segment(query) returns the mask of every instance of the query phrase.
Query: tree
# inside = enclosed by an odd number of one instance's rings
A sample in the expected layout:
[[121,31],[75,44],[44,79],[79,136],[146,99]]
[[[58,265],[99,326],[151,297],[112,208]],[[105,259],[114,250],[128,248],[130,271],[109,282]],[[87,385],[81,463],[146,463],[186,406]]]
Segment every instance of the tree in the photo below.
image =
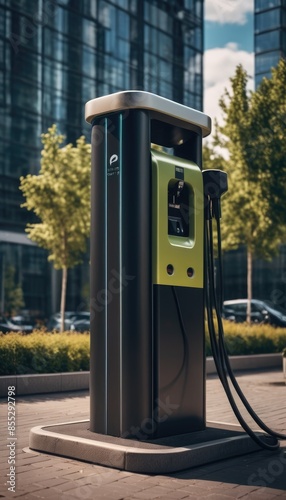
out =
[[10,316],[16,314],[25,306],[22,287],[16,280],[16,270],[13,265],[9,265],[5,267],[4,280],[4,295],[2,298],[3,302],[2,306],[3,312],[5,311]]
[[[203,154],[203,165],[204,169],[215,169],[226,170],[227,168],[227,163],[224,157],[221,153],[222,152],[217,151],[215,141],[213,140],[211,143],[207,142],[204,143],[202,152]],[[215,127],[214,133],[215,135],[216,133],[216,129]],[[216,121],[214,126],[217,127]],[[214,135],[213,137],[212,135],[212,139],[214,139]]]
[[26,230],[30,239],[49,251],[48,260],[53,262],[54,268],[62,270],[61,313],[61,331],[64,331],[64,318],[68,269],[80,263],[82,255],[86,248],[86,243],[90,228],[90,160],[91,146],[85,142],[85,138],[81,137],[77,140],[76,147],[71,144],[61,147],[65,137],[57,133],[56,125],[53,125],[42,137],[43,146],[40,171],[38,175],[29,175],[20,178],[20,187],[26,199],[22,206],[35,213],[40,221],[32,224],[28,224]]
[[252,109],[250,127],[252,131],[248,153],[252,178],[259,179],[263,196],[266,198],[269,204],[272,222],[282,227],[286,224],[286,213],[285,209],[286,189],[286,143],[285,139],[286,117],[286,61],[282,58],[275,69],[272,70],[272,76],[270,79],[264,78],[257,90],[252,97]]
[[[252,290],[252,269],[254,257],[269,259],[278,251],[279,245],[282,241],[282,232],[277,224],[273,224],[272,210],[276,211],[275,220],[278,220],[278,213],[272,200],[273,194],[271,185],[261,181],[265,173],[263,169],[264,162],[258,169],[255,155],[256,145],[260,140],[260,131],[258,126],[254,128],[254,123],[259,123],[258,114],[262,108],[255,103],[260,102],[262,95],[260,89],[255,93],[247,93],[248,76],[242,66],[237,66],[234,77],[230,79],[231,85],[231,91],[226,90],[221,98],[219,103],[224,115],[224,121],[222,125],[217,125],[216,136],[218,145],[222,148],[227,148],[229,157],[225,163],[228,174],[229,191],[223,198],[223,208],[222,231],[224,249],[234,249],[243,243],[247,248],[247,295],[248,301],[247,318],[250,322]],[[276,104],[279,108],[279,99]],[[262,154],[259,160],[262,161]]]

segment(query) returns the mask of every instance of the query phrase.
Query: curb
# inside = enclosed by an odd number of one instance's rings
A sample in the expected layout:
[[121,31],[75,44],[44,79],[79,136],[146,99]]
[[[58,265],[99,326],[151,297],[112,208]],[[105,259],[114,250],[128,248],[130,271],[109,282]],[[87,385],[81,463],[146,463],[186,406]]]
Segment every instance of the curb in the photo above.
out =
[[[282,353],[277,353],[273,354],[263,354],[240,356],[229,356],[231,366],[233,370],[241,371],[246,370],[272,369],[274,368],[282,370]],[[217,374],[213,358],[208,356],[206,359],[206,375]]]
[[89,371],[84,372],[71,372],[63,373],[41,374],[36,374],[1,376],[0,379],[0,397],[7,397],[8,386],[14,386],[16,395],[23,395],[38,394],[85,390],[89,389]]
[[[84,372],[74,372],[46,374],[37,374],[0,376],[0,397],[7,397],[8,386],[14,386],[17,395],[25,395],[72,391],[89,390],[89,371]],[[231,367],[235,370],[282,369],[282,355],[278,353],[276,354],[265,354],[242,356],[230,356]],[[216,374],[214,362],[212,357],[206,357],[206,375],[211,375]]]

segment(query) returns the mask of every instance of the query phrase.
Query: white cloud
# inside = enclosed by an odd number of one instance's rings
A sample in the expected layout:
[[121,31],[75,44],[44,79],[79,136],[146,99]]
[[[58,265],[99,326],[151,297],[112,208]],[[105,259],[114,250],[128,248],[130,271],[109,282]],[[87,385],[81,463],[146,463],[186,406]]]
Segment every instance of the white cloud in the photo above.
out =
[[234,24],[245,24],[247,20],[247,14],[254,11],[253,0],[205,0],[205,21],[217,22],[221,24],[227,23]]
[[230,77],[234,76],[236,67],[240,63],[243,67],[252,78],[249,80],[248,87],[250,90],[254,90],[254,82],[253,78],[254,74],[254,54],[239,49],[236,43],[230,43],[222,48],[214,48],[206,51],[204,55],[204,82],[205,86],[204,93],[204,112],[212,118],[212,119],[217,118],[220,123],[222,120],[222,113],[218,103],[219,99],[223,95],[225,88],[230,89]]

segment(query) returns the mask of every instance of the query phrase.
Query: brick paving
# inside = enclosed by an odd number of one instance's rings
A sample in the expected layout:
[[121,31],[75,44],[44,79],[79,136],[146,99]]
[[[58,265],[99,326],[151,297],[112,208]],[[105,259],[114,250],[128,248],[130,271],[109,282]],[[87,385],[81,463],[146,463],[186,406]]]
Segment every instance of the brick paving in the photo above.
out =
[[[0,498],[18,498],[24,500],[44,499],[59,500],[69,500],[105,499],[112,500],[193,499],[205,497],[211,500],[255,499],[268,500],[277,498],[286,499],[286,441],[281,442],[281,448],[274,453],[263,450],[242,456],[167,475],[146,475],[127,472],[28,450],[29,431],[33,426],[89,419],[89,397],[86,391],[56,394],[25,396],[17,397],[16,408],[16,493],[9,492],[7,483],[9,468],[8,460],[9,452],[7,445],[7,400],[0,399],[0,421],[1,425],[0,448]],[[238,380],[243,391],[261,418],[274,430],[286,433],[286,387],[281,371],[271,371],[239,374]],[[212,376],[207,378],[207,420],[229,423],[237,423],[217,377]]]

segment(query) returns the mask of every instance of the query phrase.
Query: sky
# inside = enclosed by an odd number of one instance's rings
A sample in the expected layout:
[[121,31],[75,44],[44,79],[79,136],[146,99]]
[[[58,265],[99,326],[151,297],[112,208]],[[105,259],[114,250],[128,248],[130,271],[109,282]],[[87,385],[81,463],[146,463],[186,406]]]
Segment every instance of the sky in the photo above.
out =
[[216,118],[221,122],[221,113],[218,102],[225,89],[230,87],[229,78],[234,75],[236,66],[240,63],[250,76],[249,85],[249,89],[254,89],[254,34],[253,25],[254,19],[253,15],[254,5],[254,0],[205,0],[205,7],[204,44],[205,48],[204,59],[204,112],[209,115],[212,119]]

